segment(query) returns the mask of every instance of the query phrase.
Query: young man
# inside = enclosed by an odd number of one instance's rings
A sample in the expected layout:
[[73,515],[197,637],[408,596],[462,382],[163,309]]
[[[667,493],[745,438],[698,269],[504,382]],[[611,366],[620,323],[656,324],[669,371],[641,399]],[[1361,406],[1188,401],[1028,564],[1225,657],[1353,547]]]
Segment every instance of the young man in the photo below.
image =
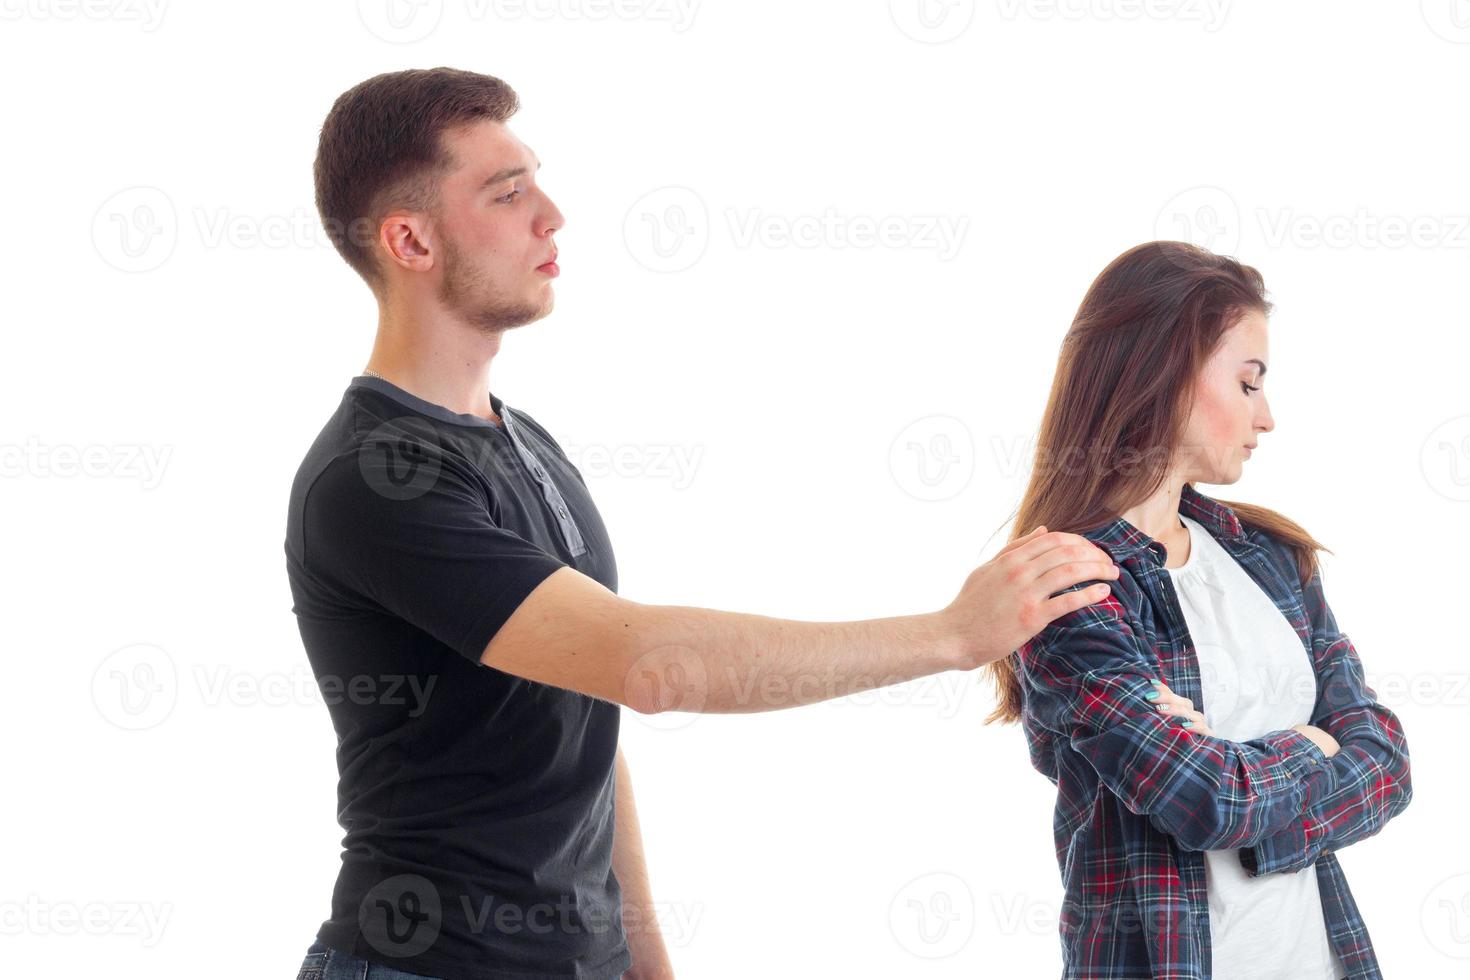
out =
[[489,392],[490,367],[504,333],[551,312],[561,214],[536,181],[537,158],[505,125],[518,106],[513,89],[494,77],[442,68],[381,74],[343,93],[324,120],[315,167],[317,206],[339,252],[372,288],[381,312],[371,357],[304,458],[292,486],[285,546],[295,615],[338,736],[339,820],[347,833],[330,913],[309,950],[301,976],[372,976],[370,965],[397,968],[392,977],[478,978],[673,976],[653,911],[628,769],[617,745],[620,705],[639,711],[750,712],[786,708],[951,669],[970,670],[1012,652],[1057,617],[1103,598],[1116,571],[1107,555],[1079,535],[1034,532],[970,574],[957,597],[937,612],[845,623],[798,622],[701,608],[647,605],[619,597],[613,549],[581,475],[542,425]]

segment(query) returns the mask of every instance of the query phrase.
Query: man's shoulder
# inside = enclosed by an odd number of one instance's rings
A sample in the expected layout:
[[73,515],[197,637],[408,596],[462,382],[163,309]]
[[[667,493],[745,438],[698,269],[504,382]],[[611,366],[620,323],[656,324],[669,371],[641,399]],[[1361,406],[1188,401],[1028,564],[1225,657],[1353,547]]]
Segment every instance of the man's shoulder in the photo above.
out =
[[356,451],[362,442],[356,401],[349,392],[344,394],[338,405],[324,422],[304,452],[293,477],[291,496],[293,501],[301,498],[333,460]]
[[[361,501],[373,495],[402,492],[395,477],[409,476],[401,482],[411,488],[416,467],[421,470],[426,455],[422,449],[433,442],[432,431],[413,422],[412,417],[393,419],[363,406],[356,389],[349,389],[308,445],[294,473],[289,493],[286,541],[287,550],[299,560],[303,560],[309,522],[315,532],[324,511],[339,512],[346,509],[362,513]],[[393,460],[408,461],[408,469],[394,470]]]

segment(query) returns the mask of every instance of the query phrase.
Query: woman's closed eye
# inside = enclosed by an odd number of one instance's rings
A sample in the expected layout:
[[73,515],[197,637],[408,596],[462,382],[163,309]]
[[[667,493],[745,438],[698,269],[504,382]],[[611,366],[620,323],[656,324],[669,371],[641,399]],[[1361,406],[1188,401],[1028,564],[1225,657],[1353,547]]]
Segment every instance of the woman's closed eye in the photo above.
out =
[[1246,382],[1242,381],[1241,384],[1246,393],[1260,390],[1260,386],[1253,386]]

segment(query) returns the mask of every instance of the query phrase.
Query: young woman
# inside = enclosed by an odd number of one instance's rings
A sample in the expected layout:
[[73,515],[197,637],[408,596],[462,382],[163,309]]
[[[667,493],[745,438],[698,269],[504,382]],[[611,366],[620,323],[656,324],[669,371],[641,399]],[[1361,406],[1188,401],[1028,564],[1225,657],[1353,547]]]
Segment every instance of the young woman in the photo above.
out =
[[1013,526],[1078,532],[1107,551],[1122,571],[1107,598],[1056,620],[1023,647],[989,667],[1001,702],[987,721],[1022,721],[1033,765],[1056,784],[1055,843],[1065,889],[1060,925],[1065,978],[1169,978],[1173,980],[1331,980],[1381,977],[1371,942],[1334,852],[1379,831],[1411,798],[1409,755],[1400,723],[1365,684],[1360,658],[1326,603],[1316,552],[1324,549],[1299,524],[1263,507],[1211,499],[1193,484],[1234,484],[1261,435],[1275,427],[1266,400],[1268,302],[1257,270],[1184,243],[1152,242],[1121,254],[1093,282],[1065,339],[1041,428],[1034,470]]

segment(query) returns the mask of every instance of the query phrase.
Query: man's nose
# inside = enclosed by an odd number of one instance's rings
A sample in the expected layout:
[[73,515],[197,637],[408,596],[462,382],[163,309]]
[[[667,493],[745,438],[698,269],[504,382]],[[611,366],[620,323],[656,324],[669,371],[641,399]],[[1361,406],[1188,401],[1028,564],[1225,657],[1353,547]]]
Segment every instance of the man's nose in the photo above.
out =
[[564,216],[548,196],[545,200],[545,213],[542,218],[542,224],[541,233],[545,234],[561,229],[565,222]]

